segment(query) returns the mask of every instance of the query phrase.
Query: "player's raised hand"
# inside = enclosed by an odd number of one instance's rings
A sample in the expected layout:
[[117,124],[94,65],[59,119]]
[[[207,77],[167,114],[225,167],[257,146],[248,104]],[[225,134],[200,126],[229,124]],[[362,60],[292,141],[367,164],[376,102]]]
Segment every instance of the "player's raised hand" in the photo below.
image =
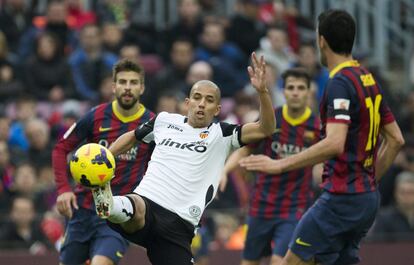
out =
[[278,160],[274,160],[264,155],[251,155],[242,159],[241,159],[239,163],[241,167],[245,168],[246,170],[253,171],[258,171],[273,174],[279,174],[283,171],[282,170],[279,164]]
[[248,71],[250,78],[251,83],[258,93],[268,92],[266,81],[266,64],[263,56],[260,56],[260,59],[258,59],[255,52],[254,51],[251,55],[251,64],[252,65],[248,66]]
[[76,209],[78,209],[78,207],[76,199],[76,195],[72,192],[64,192],[57,197],[57,208],[59,212],[59,213],[68,218],[71,219],[73,215],[72,207]]

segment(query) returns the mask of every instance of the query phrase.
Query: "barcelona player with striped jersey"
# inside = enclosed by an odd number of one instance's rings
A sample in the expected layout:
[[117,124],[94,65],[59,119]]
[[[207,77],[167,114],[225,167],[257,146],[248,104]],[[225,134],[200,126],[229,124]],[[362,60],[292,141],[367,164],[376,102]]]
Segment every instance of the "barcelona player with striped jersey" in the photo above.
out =
[[283,260],[282,265],[327,264],[347,265],[359,263],[359,243],[373,223],[379,206],[379,196],[376,184],[392,163],[404,142],[400,129],[386,103],[380,88],[373,75],[352,58],[351,54],[356,31],[355,21],[345,10],[328,10],[318,16],[318,44],[322,63],[330,70],[330,77],[320,107],[323,137],[321,141],[304,151],[284,159],[276,160],[263,156],[244,158],[240,164],[247,169],[274,173],[278,174],[324,161],[323,182],[321,186],[324,191],[314,204],[299,221],[289,245],[289,250]]
[[[121,135],[152,119],[156,115],[141,104],[139,98],[144,91],[144,72],[139,65],[131,61],[124,60],[117,63],[113,69],[113,89],[116,99],[112,102],[97,106],[90,111],[73,125],[58,142],[53,151],[53,166],[58,193],[57,204],[58,211],[68,219],[64,239],[60,251],[60,264],[82,264],[89,259],[92,265],[116,265],[125,252],[128,245],[127,241],[109,227],[104,220],[97,217],[91,191],[79,185],[72,189],[69,179],[67,168],[67,155],[85,142],[97,143],[107,147]],[[136,144],[125,153],[116,157],[116,170],[115,175],[111,182],[114,194],[124,194],[129,192],[139,184],[145,172],[153,147],[146,144]]]
[[[248,230],[243,255],[242,265],[259,265],[262,257],[271,256],[271,265],[278,265],[286,253],[291,236],[298,221],[313,201],[312,184],[312,165],[304,168],[278,174],[271,174],[260,172],[255,172],[255,179],[248,216]],[[294,68],[288,70],[282,74],[284,86],[284,95],[286,99],[286,105],[275,110],[276,122],[276,128],[273,134],[257,143],[246,146],[233,152],[227,161],[224,170],[222,185],[226,183],[227,174],[237,166],[240,159],[253,153],[265,155],[275,159],[280,159],[297,153],[309,147],[319,141],[320,133],[320,122],[318,117],[314,116],[307,104],[310,94],[310,76],[302,69]]]

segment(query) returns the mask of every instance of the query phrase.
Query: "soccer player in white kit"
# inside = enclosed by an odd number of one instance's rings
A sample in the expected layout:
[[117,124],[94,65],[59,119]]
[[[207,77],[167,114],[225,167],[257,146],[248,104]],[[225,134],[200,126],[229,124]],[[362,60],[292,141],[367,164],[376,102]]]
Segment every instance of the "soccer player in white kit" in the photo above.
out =
[[248,67],[251,82],[258,94],[260,102],[260,114],[259,121],[242,125],[234,125],[223,122],[213,123],[213,119],[220,113],[220,89],[211,81],[203,80],[194,84],[186,101],[188,108],[188,116],[163,112],[148,122],[118,138],[108,149],[116,156],[127,150],[138,141],[149,143],[153,142],[155,147],[144,178],[132,194],[124,196],[112,196],[109,182],[105,187],[92,190],[98,216],[107,219],[110,227],[117,231],[127,239],[146,248],[149,259],[154,265],[192,264],[191,243],[197,225],[205,208],[213,199],[217,191],[222,169],[226,159],[231,150],[270,136],[275,128],[275,118],[270,95],[265,83],[265,64],[263,56],[258,60],[253,52],[252,57],[252,65]]

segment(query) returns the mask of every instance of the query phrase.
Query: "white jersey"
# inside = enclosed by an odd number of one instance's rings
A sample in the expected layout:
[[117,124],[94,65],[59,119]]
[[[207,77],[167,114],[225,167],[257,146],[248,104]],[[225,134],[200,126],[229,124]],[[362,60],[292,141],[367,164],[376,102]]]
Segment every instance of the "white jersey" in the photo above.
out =
[[240,126],[223,123],[212,123],[209,127],[199,128],[193,128],[186,122],[187,118],[181,115],[162,112],[155,119],[142,126],[135,131],[136,138],[145,142],[155,141],[155,147],[145,175],[139,186],[133,191],[147,198],[193,224],[197,225],[206,206],[212,201],[217,191],[221,174],[227,157],[232,148],[237,148],[241,146]]

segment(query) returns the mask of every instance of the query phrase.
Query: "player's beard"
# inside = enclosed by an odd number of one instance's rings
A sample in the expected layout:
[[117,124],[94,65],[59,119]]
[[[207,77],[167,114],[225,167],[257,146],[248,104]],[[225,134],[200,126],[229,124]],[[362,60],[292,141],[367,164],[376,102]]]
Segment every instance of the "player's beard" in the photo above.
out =
[[123,109],[128,110],[135,106],[135,105],[138,101],[139,98],[138,97],[131,94],[132,98],[128,101],[130,102],[125,102],[122,97],[126,94],[122,94],[122,95],[116,97],[118,103]]

